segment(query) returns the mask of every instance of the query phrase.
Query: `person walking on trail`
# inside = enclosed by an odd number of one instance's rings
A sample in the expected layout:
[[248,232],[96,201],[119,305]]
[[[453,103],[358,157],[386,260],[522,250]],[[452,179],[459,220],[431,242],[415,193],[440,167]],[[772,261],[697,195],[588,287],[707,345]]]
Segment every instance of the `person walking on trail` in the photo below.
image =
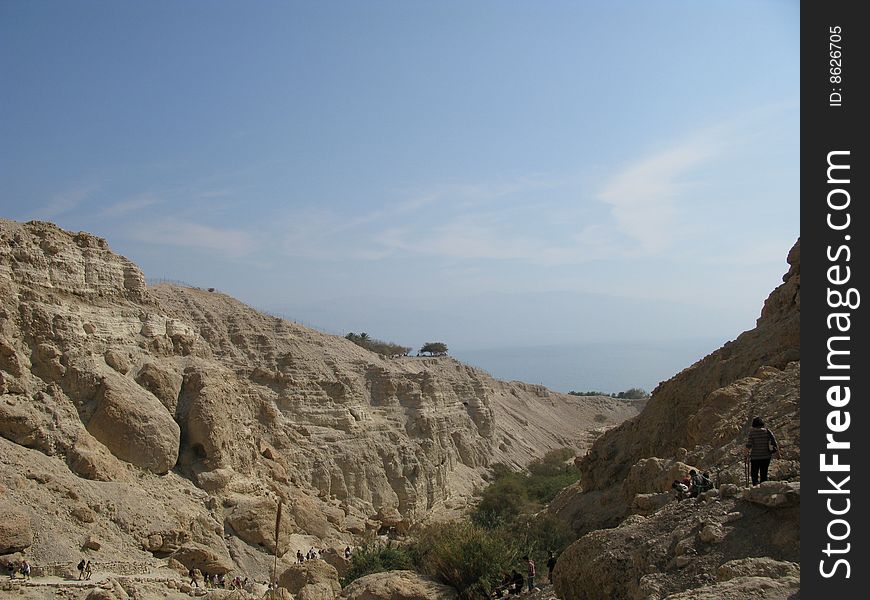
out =
[[777,452],[777,442],[772,432],[766,428],[764,422],[761,417],[755,416],[752,422],[752,427],[749,433],[745,447],[745,454],[750,463],[751,480],[753,486],[768,480],[768,471],[772,456]]
[[22,561],[22,569],[23,575],[26,580],[30,580],[31,578],[31,566],[27,560]]
[[92,564],[90,560],[88,560],[85,566],[85,578],[86,580],[90,580],[92,576],[93,572],[93,569]]
[[527,555],[522,558],[527,562],[528,574],[528,581],[527,579],[528,591],[531,592],[534,588],[534,580],[536,573],[535,564],[533,560]]
[[78,580],[82,580],[84,576],[85,562],[84,558],[78,563],[77,568],[78,572],[79,570],[79,575]]

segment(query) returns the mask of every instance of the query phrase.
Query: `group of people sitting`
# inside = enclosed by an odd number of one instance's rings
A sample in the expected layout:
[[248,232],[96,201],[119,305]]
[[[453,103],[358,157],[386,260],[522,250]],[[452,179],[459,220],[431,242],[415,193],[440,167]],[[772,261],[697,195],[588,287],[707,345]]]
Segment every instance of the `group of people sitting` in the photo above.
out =
[[682,479],[674,480],[671,486],[674,491],[678,500],[697,497],[702,493],[713,488],[713,484],[708,473],[706,472],[699,474],[695,469],[691,469],[688,476]]

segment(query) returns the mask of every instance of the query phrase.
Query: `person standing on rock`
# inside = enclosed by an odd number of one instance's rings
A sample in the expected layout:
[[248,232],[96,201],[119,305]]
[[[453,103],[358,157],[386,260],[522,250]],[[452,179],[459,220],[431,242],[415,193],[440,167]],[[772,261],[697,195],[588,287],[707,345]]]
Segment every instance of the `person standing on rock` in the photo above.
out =
[[556,564],[556,559],[552,550],[548,554],[547,566],[548,570],[548,583],[551,584],[553,583],[553,571]]
[[535,564],[531,557],[527,555],[522,558],[527,562],[528,575],[528,579],[527,583],[528,587],[528,591],[531,592],[534,588],[534,581],[536,573]]
[[761,417],[755,416],[752,422],[752,427],[748,435],[745,449],[745,453],[750,462],[751,480],[753,486],[768,480],[768,471],[772,456],[777,450],[777,442],[772,432],[765,428],[765,424]]

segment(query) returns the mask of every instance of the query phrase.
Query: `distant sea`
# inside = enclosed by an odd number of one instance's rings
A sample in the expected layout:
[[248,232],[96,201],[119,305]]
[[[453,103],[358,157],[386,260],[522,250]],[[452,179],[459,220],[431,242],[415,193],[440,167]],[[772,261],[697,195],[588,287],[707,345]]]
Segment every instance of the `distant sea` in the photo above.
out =
[[612,393],[640,387],[650,393],[656,386],[723,345],[728,340],[678,340],[680,341],[622,343],[616,342],[524,347],[509,347],[469,350],[451,348],[451,354],[461,361],[484,370],[496,378],[506,380],[518,380],[534,384],[541,384],[556,391],[597,391]]

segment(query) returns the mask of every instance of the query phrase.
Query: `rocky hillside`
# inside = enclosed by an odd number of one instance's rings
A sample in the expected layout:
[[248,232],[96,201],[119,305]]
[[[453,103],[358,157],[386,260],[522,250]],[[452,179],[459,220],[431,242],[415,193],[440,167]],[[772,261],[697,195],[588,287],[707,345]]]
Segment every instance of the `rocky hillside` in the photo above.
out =
[[[562,555],[556,569],[556,592],[564,599],[606,598],[649,599],[694,597],[717,598],[787,598],[798,589],[800,468],[800,240],[788,254],[789,270],[767,300],[755,327],[657,387],[643,413],[602,435],[578,464],[582,473],[581,483],[565,491],[550,505],[550,510],[570,524],[582,537]],[[753,489],[746,487],[742,447],[754,415],[761,415],[778,438],[780,451],[771,466],[770,482]],[[710,472],[717,487],[699,500],[674,501],[669,491],[670,483],[693,469]]]
[[569,445],[583,451],[599,431],[637,414],[631,403],[605,398],[579,398],[516,382],[505,383],[449,358],[389,358],[371,353],[346,340],[262,314],[221,293],[171,286],[148,287],[138,266],[110,251],[105,241],[85,233],[68,233],[48,223],[0,221],[0,519],[0,555],[23,551],[43,574],[62,574],[83,555],[114,572],[138,572],[168,564],[212,572],[240,572],[262,580],[271,566],[277,500],[285,503],[278,553],[288,552],[285,567],[298,549],[342,547],[367,530],[400,529],[463,507],[496,461],[521,466],[551,449]]

